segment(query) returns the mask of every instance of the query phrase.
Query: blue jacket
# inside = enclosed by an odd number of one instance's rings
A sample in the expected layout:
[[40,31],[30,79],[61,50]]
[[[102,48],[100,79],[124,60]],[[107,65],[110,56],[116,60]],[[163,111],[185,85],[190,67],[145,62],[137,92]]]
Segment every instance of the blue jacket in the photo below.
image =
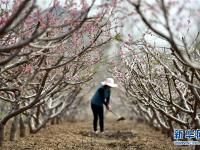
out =
[[[105,86],[101,86],[101,87],[97,89],[97,90],[93,96],[91,102],[91,103],[96,105],[104,107],[103,106],[103,104],[107,106],[109,104],[110,96],[110,89],[106,88]],[[106,102],[105,100],[106,98]]]

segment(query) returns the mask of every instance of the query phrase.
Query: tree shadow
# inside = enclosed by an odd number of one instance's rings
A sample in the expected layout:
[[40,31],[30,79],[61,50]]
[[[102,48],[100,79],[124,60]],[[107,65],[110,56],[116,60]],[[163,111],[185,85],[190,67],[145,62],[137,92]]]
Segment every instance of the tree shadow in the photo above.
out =
[[123,140],[135,138],[137,135],[137,134],[130,131],[112,131],[106,132],[103,134],[100,133],[96,134],[90,131],[80,131],[79,134],[81,134],[83,136],[92,137],[96,137],[109,139],[113,140],[111,139],[119,139]]

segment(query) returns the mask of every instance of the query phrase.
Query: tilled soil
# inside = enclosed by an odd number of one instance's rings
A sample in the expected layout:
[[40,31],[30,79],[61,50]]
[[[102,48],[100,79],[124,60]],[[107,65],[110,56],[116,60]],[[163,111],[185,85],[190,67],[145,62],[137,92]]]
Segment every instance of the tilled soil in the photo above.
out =
[[14,142],[5,141],[4,148],[6,150],[190,150],[194,147],[176,146],[172,143],[170,139],[166,137],[158,131],[156,131],[148,126],[144,124],[140,124],[130,121],[123,121],[119,122],[111,121],[105,123],[105,130],[106,130],[104,134],[97,134],[97,135],[92,132],[92,125],[91,121],[86,122],[76,122],[72,123],[68,122],[57,125],[48,126],[44,129],[42,129],[39,133],[35,134],[28,135],[24,138],[21,138]]

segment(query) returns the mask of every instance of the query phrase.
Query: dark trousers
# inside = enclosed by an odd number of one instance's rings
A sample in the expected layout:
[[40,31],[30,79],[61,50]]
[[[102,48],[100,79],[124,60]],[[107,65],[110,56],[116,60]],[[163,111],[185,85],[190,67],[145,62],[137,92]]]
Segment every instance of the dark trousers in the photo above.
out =
[[100,130],[102,133],[104,130],[104,113],[103,106],[99,106],[94,104],[91,104],[91,106],[93,113],[94,118],[93,121],[93,127],[94,131],[97,131],[97,124],[99,118],[99,122]]

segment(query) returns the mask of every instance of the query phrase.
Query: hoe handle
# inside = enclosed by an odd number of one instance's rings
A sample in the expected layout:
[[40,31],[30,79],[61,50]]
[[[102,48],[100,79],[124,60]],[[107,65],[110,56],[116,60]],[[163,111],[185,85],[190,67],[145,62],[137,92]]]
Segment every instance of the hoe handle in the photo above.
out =
[[116,116],[119,118],[122,117],[120,116],[111,110],[108,110],[111,112]]

